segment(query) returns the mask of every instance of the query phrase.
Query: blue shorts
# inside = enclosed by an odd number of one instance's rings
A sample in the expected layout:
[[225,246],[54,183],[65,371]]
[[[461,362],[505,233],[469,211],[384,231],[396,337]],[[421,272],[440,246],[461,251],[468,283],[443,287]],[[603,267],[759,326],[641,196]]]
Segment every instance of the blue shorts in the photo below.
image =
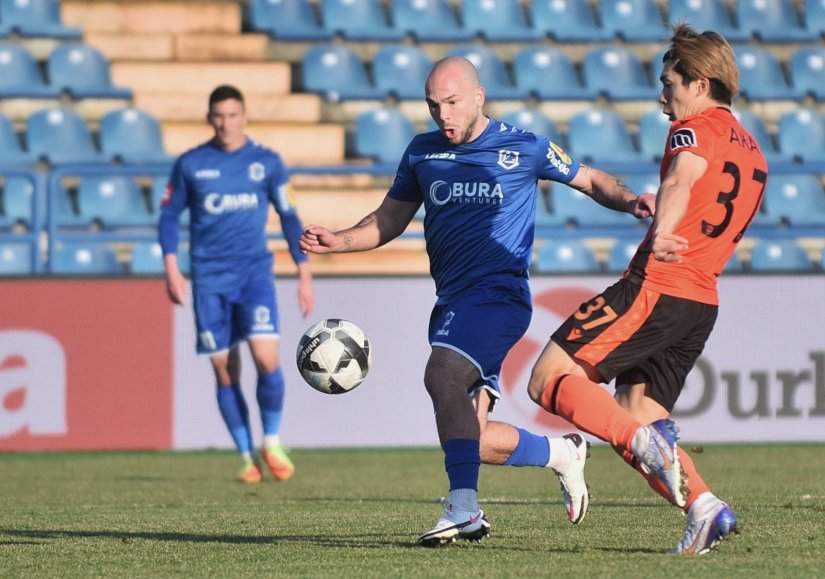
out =
[[274,282],[271,272],[265,271],[258,274],[250,275],[244,285],[229,292],[221,293],[200,292],[195,289],[193,293],[194,309],[197,334],[197,353],[202,354],[215,354],[229,349],[241,341],[253,336],[270,336],[277,337],[279,333],[279,322]]
[[493,398],[493,404],[501,395],[499,376],[502,364],[508,352],[528,329],[532,314],[532,302],[527,279],[515,278],[513,285],[482,286],[469,291],[458,299],[435,306],[431,315],[429,327],[429,340],[431,345],[448,348],[463,356],[477,368],[481,376],[480,380],[468,388],[468,393],[472,395],[481,388],[487,389]]

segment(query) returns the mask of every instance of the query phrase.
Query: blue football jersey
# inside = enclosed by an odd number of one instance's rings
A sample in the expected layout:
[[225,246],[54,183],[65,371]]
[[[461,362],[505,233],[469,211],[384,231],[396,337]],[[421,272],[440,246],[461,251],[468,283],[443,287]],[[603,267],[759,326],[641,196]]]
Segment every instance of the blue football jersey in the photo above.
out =
[[297,264],[308,259],[297,247],[303,226],[294,206],[288,172],[280,156],[275,152],[248,139],[242,149],[228,153],[210,141],[183,154],[175,163],[161,206],[159,238],[164,255],[177,252],[179,220],[180,213],[187,208],[190,213],[190,247],[192,278],[200,291],[225,291],[239,286],[253,268],[272,268],[272,256],[268,249],[265,229],[268,218],[268,205],[272,204],[280,217],[283,233],[288,242],[291,254]]
[[563,149],[545,137],[491,119],[485,131],[474,141],[454,147],[437,131],[417,135],[410,143],[400,163],[397,175],[388,193],[391,198],[409,202],[423,202],[425,210],[424,226],[427,250],[439,300],[445,301],[475,285],[510,275],[525,275],[531,263],[539,178],[568,183],[576,176],[579,166]]

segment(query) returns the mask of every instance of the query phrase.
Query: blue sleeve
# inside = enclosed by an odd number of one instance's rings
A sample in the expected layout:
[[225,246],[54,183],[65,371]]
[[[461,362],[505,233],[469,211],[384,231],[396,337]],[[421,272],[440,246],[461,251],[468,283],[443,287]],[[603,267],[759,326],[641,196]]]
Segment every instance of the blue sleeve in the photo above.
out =
[[178,159],[174,166],[164,195],[161,201],[159,226],[158,227],[158,238],[164,256],[168,254],[177,254],[179,238],[179,227],[180,213],[188,206],[189,196],[182,166],[182,160]]
[[294,191],[289,181],[289,176],[286,168],[280,158],[276,157],[275,177],[271,181],[269,196],[271,202],[279,216],[281,224],[281,228],[288,245],[293,261],[297,264],[308,261],[308,256],[302,253],[299,248],[298,243],[302,233],[303,227],[302,221],[298,215],[295,203]]
[[579,162],[571,157],[562,147],[551,141],[546,136],[537,136],[537,146],[538,148],[537,159],[539,159],[538,172],[538,178],[567,184],[574,178],[578,171],[579,167]]
[[423,196],[420,188],[418,184],[418,180],[409,162],[409,146],[404,154],[400,163],[393,183],[388,192],[388,196],[399,201],[414,202],[420,203],[423,202]]

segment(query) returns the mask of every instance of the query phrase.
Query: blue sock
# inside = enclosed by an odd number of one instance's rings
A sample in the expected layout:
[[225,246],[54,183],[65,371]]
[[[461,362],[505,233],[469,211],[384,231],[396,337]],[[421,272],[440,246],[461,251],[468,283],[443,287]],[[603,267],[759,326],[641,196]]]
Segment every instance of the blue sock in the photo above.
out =
[[252,451],[252,442],[249,424],[248,408],[239,385],[235,384],[229,386],[218,385],[217,396],[219,409],[225,423],[240,453],[248,453]]
[[257,383],[257,399],[260,410],[264,435],[275,435],[279,434],[281,422],[285,391],[285,383],[283,373],[280,367],[270,373],[259,373]]
[[462,439],[446,440],[442,445],[445,456],[445,467],[448,477],[451,491],[457,489],[472,489],[477,490],[481,460],[480,455],[480,445],[478,440]]
[[547,437],[535,435],[523,429],[519,428],[519,440],[517,446],[505,462],[504,465],[511,466],[535,466],[544,467],[548,464],[550,457],[550,449]]

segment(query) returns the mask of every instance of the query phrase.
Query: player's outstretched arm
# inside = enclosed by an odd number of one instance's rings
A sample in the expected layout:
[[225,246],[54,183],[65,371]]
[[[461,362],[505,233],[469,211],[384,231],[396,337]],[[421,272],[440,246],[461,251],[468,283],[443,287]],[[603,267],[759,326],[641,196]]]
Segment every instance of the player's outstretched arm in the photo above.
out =
[[395,200],[386,196],[381,205],[374,211],[366,216],[355,226],[334,233],[320,225],[306,225],[299,241],[299,246],[302,252],[320,254],[365,251],[384,245],[401,234],[413,218],[418,208],[419,204]]
[[598,203],[613,210],[630,213],[640,220],[649,217],[655,213],[655,194],[648,193],[637,195],[619,178],[584,164],[581,164],[579,170],[570,185],[594,199]]

